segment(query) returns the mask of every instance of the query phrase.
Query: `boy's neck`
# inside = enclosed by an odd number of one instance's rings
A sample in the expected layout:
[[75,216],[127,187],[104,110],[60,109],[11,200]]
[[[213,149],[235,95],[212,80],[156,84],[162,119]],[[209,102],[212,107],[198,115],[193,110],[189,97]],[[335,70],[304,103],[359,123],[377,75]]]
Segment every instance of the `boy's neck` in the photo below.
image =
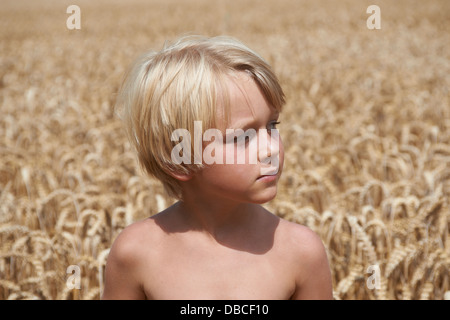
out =
[[207,233],[213,237],[217,242],[226,237],[231,236],[237,232],[242,232],[246,230],[251,226],[254,215],[260,206],[250,203],[234,202],[229,200],[207,199],[186,199],[178,203],[180,207],[193,229]]

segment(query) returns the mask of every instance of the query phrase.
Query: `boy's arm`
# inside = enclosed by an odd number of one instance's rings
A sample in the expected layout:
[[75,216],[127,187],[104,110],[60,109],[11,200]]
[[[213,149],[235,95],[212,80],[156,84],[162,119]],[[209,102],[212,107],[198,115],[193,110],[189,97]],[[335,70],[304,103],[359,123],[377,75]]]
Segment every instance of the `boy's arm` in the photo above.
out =
[[112,247],[108,256],[105,273],[105,285],[102,297],[103,300],[125,300],[127,299],[138,300],[147,299],[139,279],[139,273],[138,269],[139,261],[139,256],[136,249],[143,244],[135,243],[137,242],[129,230],[125,229],[117,238]]
[[[326,252],[322,242],[319,236],[311,230],[308,229],[307,234],[307,239],[302,246],[302,251],[300,255],[301,261],[299,261],[300,268],[296,278],[296,288],[294,293],[291,298],[293,300],[328,300],[333,299],[333,293],[331,273]],[[302,239],[306,239],[303,235]]]

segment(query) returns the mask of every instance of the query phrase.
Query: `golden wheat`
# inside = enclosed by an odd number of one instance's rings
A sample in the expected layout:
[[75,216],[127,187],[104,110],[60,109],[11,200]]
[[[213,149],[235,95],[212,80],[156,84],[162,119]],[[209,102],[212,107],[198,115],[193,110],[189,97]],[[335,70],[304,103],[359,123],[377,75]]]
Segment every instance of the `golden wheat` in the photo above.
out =
[[[285,145],[285,164],[277,198],[265,205],[282,218],[308,226],[320,235],[326,248],[332,271],[335,299],[450,299],[450,97],[448,89],[450,85],[450,5],[448,1],[438,0],[410,4],[406,1],[379,1],[382,15],[382,30],[367,30],[366,23],[368,2],[347,0],[338,3],[285,0],[267,1],[246,0],[235,4],[216,0],[128,1],[77,1],[82,13],[81,30],[67,30],[66,23],[68,2],[47,0],[36,2],[6,0],[0,8],[0,266],[0,299],[99,299],[104,285],[104,269],[111,244],[122,229],[132,222],[155,214],[173,203],[157,181],[143,176],[113,108],[118,86],[126,68],[143,50],[160,48],[164,41],[189,32],[209,35],[226,34],[237,37],[262,54],[274,68],[286,92],[288,102],[282,114],[280,131]],[[80,287],[71,287],[72,267],[79,271]],[[375,287],[370,286],[374,279],[379,281]]]

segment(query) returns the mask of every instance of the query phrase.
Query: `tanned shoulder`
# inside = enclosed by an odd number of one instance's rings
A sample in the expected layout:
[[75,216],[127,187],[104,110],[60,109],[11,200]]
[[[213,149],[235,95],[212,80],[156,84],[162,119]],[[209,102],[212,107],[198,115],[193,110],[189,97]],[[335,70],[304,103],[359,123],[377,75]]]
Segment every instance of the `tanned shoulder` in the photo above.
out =
[[292,299],[332,299],[333,295],[332,290],[332,279],[326,250],[322,241],[318,234],[309,228],[305,226],[296,223],[283,220],[284,230],[285,244],[289,253],[293,258],[295,266],[293,271],[295,277],[296,289]]
[[142,285],[142,280],[140,278],[144,253],[145,244],[150,241],[149,236],[150,235],[151,223],[146,219],[132,224],[123,229],[113,243],[108,256],[105,273],[105,286],[102,299],[146,299]]

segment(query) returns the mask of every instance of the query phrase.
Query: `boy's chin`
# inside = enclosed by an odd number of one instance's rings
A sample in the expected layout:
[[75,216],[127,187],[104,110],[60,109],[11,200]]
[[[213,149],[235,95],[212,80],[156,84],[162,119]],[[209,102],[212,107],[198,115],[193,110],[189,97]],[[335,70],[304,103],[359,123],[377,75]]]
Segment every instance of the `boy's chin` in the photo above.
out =
[[261,193],[257,195],[256,195],[250,199],[250,202],[256,204],[263,204],[268,202],[272,200],[276,197],[277,191],[276,187],[272,190],[263,190],[266,191]]

